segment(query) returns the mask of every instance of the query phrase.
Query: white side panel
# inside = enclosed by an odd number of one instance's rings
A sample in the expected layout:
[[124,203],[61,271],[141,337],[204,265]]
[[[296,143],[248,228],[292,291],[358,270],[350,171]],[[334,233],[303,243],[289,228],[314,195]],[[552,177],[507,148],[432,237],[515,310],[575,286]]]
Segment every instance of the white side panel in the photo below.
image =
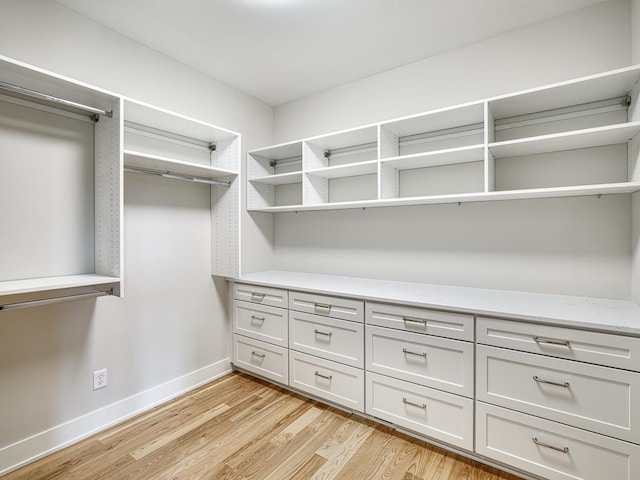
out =
[[[95,193],[96,227],[95,237],[96,251],[96,274],[107,275],[123,278],[123,262],[121,247],[123,236],[122,228],[123,222],[123,178],[122,167],[123,163],[122,152],[123,145],[121,117],[122,105],[122,100],[114,102],[112,109],[113,113],[113,118],[101,117],[96,125],[95,166]],[[119,295],[123,295],[121,285]]]

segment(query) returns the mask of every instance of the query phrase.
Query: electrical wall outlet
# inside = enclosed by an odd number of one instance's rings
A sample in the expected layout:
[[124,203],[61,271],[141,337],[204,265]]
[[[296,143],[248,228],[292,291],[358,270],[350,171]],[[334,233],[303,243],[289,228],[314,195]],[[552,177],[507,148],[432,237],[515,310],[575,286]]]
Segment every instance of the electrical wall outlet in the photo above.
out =
[[103,388],[107,386],[107,368],[99,370],[93,372],[93,391]]

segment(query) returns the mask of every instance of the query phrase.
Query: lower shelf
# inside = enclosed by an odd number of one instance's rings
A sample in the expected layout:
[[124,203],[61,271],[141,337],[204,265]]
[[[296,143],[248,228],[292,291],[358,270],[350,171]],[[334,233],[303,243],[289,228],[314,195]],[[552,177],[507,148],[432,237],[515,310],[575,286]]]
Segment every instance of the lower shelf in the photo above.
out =
[[61,301],[71,300],[104,294],[121,296],[121,282],[119,278],[94,274],[73,275],[17,280],[0,282],[0,310],[5,310]]

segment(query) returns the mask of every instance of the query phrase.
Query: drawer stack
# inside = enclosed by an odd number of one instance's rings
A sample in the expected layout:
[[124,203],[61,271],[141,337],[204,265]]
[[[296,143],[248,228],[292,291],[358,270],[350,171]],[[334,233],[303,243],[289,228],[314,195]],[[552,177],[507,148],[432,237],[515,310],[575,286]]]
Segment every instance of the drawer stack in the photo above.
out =
[[631,480],[640,478],[640,354],[640,338],[490,318],[479,317],[477,321],[476,380],[476,452],[482,455],[551,480],[579,479],[588,480],[606,479]]
[[233,283],[233,361],[236,366],[279,383],[287,385],[289,377],[288,370],[288,292],[284,290],[244,284]]
[[366,360],[366,413],[429,437],[472,451],[473,447],[474,315],[443,312],[402,306],[367,302],[365,342]]
[[360,412],[364,412],[364,345],[363,341],[364,323],[364,301],[292,291],[289,294],[289,385],[297,389],[312,395]]

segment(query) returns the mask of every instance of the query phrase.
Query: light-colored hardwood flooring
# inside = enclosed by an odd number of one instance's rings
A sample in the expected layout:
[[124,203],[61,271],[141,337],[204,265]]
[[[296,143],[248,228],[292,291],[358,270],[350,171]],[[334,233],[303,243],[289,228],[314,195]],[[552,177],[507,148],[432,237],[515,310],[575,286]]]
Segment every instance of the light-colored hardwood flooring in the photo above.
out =
[[233,373],[129,420],[4,476],[1,480],[50,479],[78,480],[169,479],[248,479],[265,480],[307,479],[462,480],[519,480],[513,476],[393,431],[387,427],[304,398],[241,373]]

